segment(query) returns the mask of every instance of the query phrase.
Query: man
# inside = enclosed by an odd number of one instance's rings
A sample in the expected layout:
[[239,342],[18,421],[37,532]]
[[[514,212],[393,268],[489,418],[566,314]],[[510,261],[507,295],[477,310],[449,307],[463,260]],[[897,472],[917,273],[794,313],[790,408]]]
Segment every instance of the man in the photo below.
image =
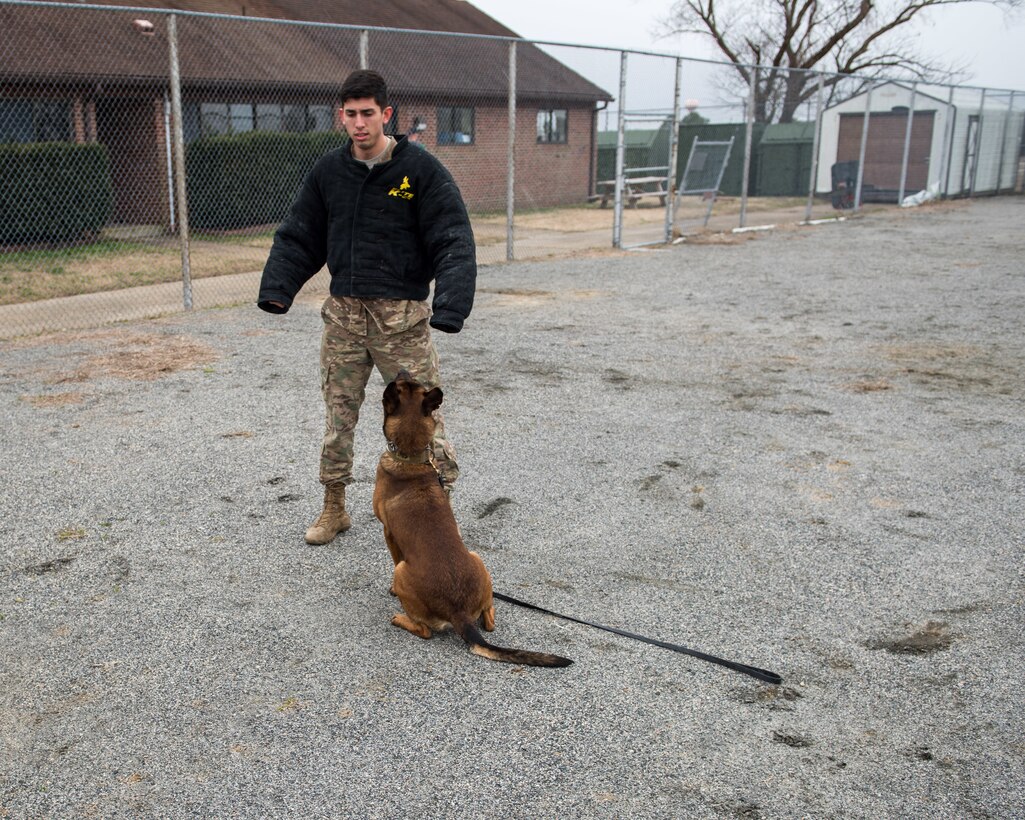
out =
[[[371,370],[376,366],[387,383],[402,369],[431,389],[440,384],[438,357],[427,326],[449,333],[459,332],[472,307],[476,276],[475,245],[465,205],[449,172],[429,153],[383,132],[392,115],[384,79],[375,72],[360,70],[348,76],[341,89],[343,125],[352,142],[321,157],[305,181],[288,217],[278,230],[264,270],[258,300],[259,308],[274,313],[286,313],[299,289],[326,263],[331,276],[330,295],[322,307],[321,382],[328,415],[320,462],[320,480],[325,489],[323,511],[304,536],[308,544],[326,544],[352,525],[345,506],[345,486],[352,482],[353,434]],[[432,455],[448,490],[459,474],[440,416]],[[434,280],[433,310],[425,301]]]

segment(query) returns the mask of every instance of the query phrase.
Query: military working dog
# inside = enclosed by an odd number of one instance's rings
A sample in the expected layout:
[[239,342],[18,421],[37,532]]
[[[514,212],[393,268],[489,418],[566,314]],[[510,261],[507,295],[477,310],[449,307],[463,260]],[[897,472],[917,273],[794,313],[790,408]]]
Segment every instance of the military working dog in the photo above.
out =
[[495,617],[491,578],[480,557],[466,548],[433,460],[431,444],[435,428],[434,411],[441,405],[443,396],[440,388],[427,389],[403,371],[386,387],[383,397],[384,419],[383,428],[388,447],[379,460],[373,499],[373,511],[383,525],[384,537],[395,565],[391,592],[397,596],[404,611],[393,616],[391,623],[427,640],[433,631],[451,627],[471,648],[474,653],[493,660],[524,665],[559,667],[570,665],[572,660],[556,655],[494,646],[484,639],[478,627],[478,621],[489,632],[494,629]]

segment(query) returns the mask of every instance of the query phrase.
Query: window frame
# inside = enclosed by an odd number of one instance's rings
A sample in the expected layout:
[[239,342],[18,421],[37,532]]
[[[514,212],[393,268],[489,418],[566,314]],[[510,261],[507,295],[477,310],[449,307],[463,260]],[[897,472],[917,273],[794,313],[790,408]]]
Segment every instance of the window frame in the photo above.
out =
[[[438,106],[436,111],[437,121],[436,137],[438,145],[473,145],[476,141],[476,112],[474,106],[465,106],[451,105],[449,106]],[[465,130],[455,130],[455,112],[469,112],[469,129],[468,139],[456,139],[457,134],[466,134]],[[447,118],[442,112],[449,112]],[[465,121],[458,124],[464,125]]]
[[183,105],[183,121],[186,143],[207,137],[235,135],[257,131],[271,133],[310,133],[316,131],[338,130],[334,127],[334,106],[320,103],[267,102],[208,100],[188,100]]
[[72,106],[71,100],[62,98],[24,97],[2,97],[0,102],[6,109],[2,116],[11,125],[6,136],[0,135],[0,142],[18,144],[31,144],[47,142],[74,143],[75,139]]
[[[568,122],[569,108],[564,108],[538,109],[536,118],[537,128],[536,144],[553,145],[568,145]],[[562,122],[561,135],[558,126],[558,116],[561,112]]]

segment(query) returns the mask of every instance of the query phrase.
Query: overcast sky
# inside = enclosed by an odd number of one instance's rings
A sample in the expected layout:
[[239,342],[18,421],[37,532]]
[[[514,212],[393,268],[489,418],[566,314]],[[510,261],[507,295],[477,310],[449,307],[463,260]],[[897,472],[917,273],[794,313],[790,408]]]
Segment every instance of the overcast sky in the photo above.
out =
[[[672,0],[619,0],[615,3],[598,3],[593,0],[471,0],[473,4],[525,38],[570,43],[674,53],[684,56],[721,59],[702,39],[656,39],[653,34],[658,18],[667,13]],[[999,9],[985,3],[977,2],[932,10],[929,24],[916,24],[923,51],[968,65],[973,76],[963,82],[967,84],[1025,91],[1025,13],[1019,12],[1010,19]]]

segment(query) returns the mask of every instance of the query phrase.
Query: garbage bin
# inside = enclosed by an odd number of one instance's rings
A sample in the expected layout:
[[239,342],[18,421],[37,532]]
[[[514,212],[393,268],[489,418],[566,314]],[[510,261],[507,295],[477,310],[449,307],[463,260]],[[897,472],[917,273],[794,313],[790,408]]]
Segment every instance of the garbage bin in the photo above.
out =
[[843,161],[832,164],[831,175],[832,185],[831,198],[832,208],[840,210],[853,208],[858,174],[859,163],[855,161]]

